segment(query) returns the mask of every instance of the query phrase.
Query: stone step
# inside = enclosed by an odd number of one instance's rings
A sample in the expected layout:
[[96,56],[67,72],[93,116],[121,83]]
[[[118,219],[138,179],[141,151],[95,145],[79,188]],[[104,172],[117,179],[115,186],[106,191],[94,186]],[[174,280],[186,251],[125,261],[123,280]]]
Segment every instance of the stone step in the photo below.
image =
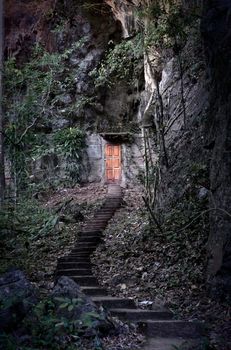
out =
[[173,320],[146,320],[148,321],[138,322],[141,330],[149,337],[161,337],[172,338],[170,337],[176,338],[181,337],[187,339],[194,338],[198,338],[202,336],[203,332],[203,325],[198,322],[189,321]]
[[98,219],[108,219],[112,217],[112,213],[108,212],[110,213],[102,213],[100,212],[94,216],[93,220]]
[[81,286],[94,286],[99,287],[98,281],[95,277],[91,275],[82,276],[76,275],[72,275],[74,276],[68,276],[71,278],[78,284]]
[[[71,260],[69,260],[70,256],[72,258],[74,257],[73,254],[69,253],[69,254],[65,256],[58,259],[59,262],[66,262]],[[84,260],[85,263],[87,259],[88,262],[90,262],[90,257],[88,256],[89,257],[82,256],[84,255],[76,256],[76,255],[75,253],[75,257],[78,258],[78,261],[75,262],[79,262]]]
[[80,256],[82,257],[69,256],[65,256],[67,257],[59,258],[58,263],[58,264],[61,263],[86,263],[90,264],[90,256],[86,257]]
[[83,248],[81,249],[88,248],[94,248],[98,245],[94,242],[88,242],[90,243],[82,242],[77,242],[75,246],[74,245],[74,249],[79,248]]
[[114,210],[115,212],[119,207],[119,205],[117,204],[109,203],[111,204],[107,204],[107,207]]
[[[90,262],[91,258],[91,253],[90,253],[86,255],[80,255],[80,256],[75,253],[76,254],[72,254],[67,257],[70,258],[68,261],[73,262]],[[80,258],[84,258],[82,260],[78,259]]]
[[[90,226],[94,226],[95,227],[100,226],[104,227],[109,224],[108,223],[109,220],[94,220],[94,222],[90,223]],[[88,224],[87,226],[89,226]]]
[[82,256],[81,257],[75,256],[70,256],[66,257],[66,259],[65,260],[61,260],[61,262],[77,263],[81,262],[86,263],[90,263],[90,255],[86,257]]
[[89,296],[106,296],[108,294],[106,289],[104,289],[100,287],[96,288],[98,287],[81,287],[82,292]]
[[120,205],[121,201],[121,198],[119,197],[110,197],[109,199],[108,197],[102,206],[101,209],[106,209],[104,208],[111,209],[110,205],[113,205],[115,207],[119,205]]
[[81,233],[80,235],[80,239],[82,237],[88,237],[93,235],[96,236],[101,237],[102,235],[102,230],[94,230],[96,229],[89,230],[85,227]]
[[[99,226],[101,227],[98,227],[99,230],[100,228],[102,232],[105,230],[107,225],[105,227]],[[93,228],[91,227],[87,228],[89,229]]]
[[80,250],[84,251],[90,249],[94,249],[96,248],[98,244],[94,243],[90,244],[92,245],[88,245],[84,243],[80,244],[82,243],[78,244],[77,244],[73,247],[72,251],[75,250]]
[[100,220],[99,218],[98,220],[94,220],[93,225],[107,225],[109,220],[107,219],[102,220],[104,219]]
[[97,216],[94,220],[94,222],[99,223],[97,222],[106,223],[109,224],[107,223],[111,220],[111,216],[107,217],[99,217]]
[[91,269],[92,265],[89,260],[89,262],[58,262],[57,266],[57,270],[74,269]]
[[79,238],[79,240],[83,242],[87,241],[91,241],[97,243],[101,241],[102,237],[102,233],[98,234],[100,235],[95,236],[88,234],[85,235],[83,232]]
[[60,270],[62,269],[57,269],[56,275],[59,276],[74,276],[72,275],[87,276],[92,275],[92,273],[91,269],[64,269]]
[[88,237],[81,236],[78,241],[77,243],[79,244],[80,243],[88,244],[92,243],[93,245],[93,243],[97,244],[101,242],[101,238],[98,236],[86,236]]
[[112,315],[117,317],[123,320],[137,321],[148,320],[161,320],[172,319],[173,315],[172,312],[166,310],[160,311],[149,310],[135,309],[126,309],[122,308],[120,309],[111,309],[110,312]]
[[77,252],[77,254],[81,253],[79,254],[85,253],[85,254],[89,253],[90,254],[96,249],[97,245],[96,245],[92,247],[76,248],[72,249],[71,254],[76,254]]
[[194,350],[198,349],[198,350],[203,348],[201,347],[200,346],[200,342],[199,340],[195,340],[180,338],[173,337],[169,338],[155,337],[156,338],[149,337],[147,340],[146,344],[144,346],[143,350],[171,350],[178,349],[187,350],[194,349]]
[[131,299],[120,298],[109,296],[105,297],[93,297],[92,300],[93,301],[98,305],[101,305],[106,308],[110,309],[121,308],[135,308],[135,304],[133,300]]
[[72,250],[71,253],[66,257],[70,256],[68,257],[88,257],[90,256],[92,251],[86,250],[87,251],[83,250],[81,250],[79,251],[74,252]]
[[86,226],[87,230],[91,230],[95,229],[103,231],[107,225],[106,224],[104,225],[97,225],[91,224],[93,225],[88,225]]
[[100,209],[97,211],[96,211],[95,215],[101,214],[99,215],[108,214],[106,215],[110,214],[113,215],[114,213],[114,209],[104,207],[100,207],[102,208]]
[[83,231],[84,235],[89,232],[89,233],[94,234],[95,232],[99,232],[97,233],[101,232],[101,235],[103,230],[101,226],[100,228],[98,227],[91,227],[89,224],[84,227],[82,233]]
[[[94,227],[95,228],[99,229],[103,232],[105,229],[107,225],[103,226],[105,227],[102,226]],[[93,228],[93,226],[90,226],[86,228],[89,230],[90,229],[94,229]]]
[[87,241],[90,243],[83,242],[79,242],[77,241],[73,248],[74,249],[79,248],[83,248],[83,249],[85,248],[89,248],[97,246],[99,244],[96,242],[91,242]]
[[110,218],[114,215],[115,211],[114,208],[102,208],[99,212],[95,213],[94,219],[95,218]]
[[112,199],[112,201],[105,203],[105,204],[102,208],[102,210],[107,209],[116,210],[119,206],[121,201],[120,200],[118,201],[113,201]]
[[102,226],[101,225],[96,227],[94,226],[88,226],[87,229],[98,228],[96,229],[101,229],[103,231],[106,227],[108,225]]

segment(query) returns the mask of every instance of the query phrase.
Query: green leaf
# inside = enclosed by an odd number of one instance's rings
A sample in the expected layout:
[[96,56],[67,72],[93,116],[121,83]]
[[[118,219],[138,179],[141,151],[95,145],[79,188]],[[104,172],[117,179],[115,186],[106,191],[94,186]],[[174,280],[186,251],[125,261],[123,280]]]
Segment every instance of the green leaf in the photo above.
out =
[[74,305],[70,305],[69,304],[68,309],[69,312],[73,310],[74,309]]
[[64,303],[60,305],[59,304],[59,308],[64,309],[62,308],[67,308],[69,305],[69,303],[65,302],[67,303]]

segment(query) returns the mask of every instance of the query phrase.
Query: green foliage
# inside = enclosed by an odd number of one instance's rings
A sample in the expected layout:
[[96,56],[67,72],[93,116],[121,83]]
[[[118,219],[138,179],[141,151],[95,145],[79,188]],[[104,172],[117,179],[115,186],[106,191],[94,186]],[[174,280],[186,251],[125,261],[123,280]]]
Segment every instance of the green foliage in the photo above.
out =
[[15,345],[15,340],[13,336],[4,332],[0,332],[0,345],[4,346],[4,350],[17,350],[18,348],[16,344]]
[[[23,198],[21,198],[16,205],[12,204],[6,205],[0,212],[0,230],[5,230],[18,231],[18,230],[27,236],[28,239],[35,239],[39,236],[47,235],[50,234],[58,223],[58,216],[47,210],[40,205],[34,200],[30,200]],[[9,244],[11,243],[9,240]]]
[[54,29],[53,28],[52,32],[57,34],[58,32],[58,34],[64,32],[65,28],[68,23],[68,20],[66,19],[62,19],[64,18],[60,19],[59,23],[57,24],[56,25]]
[[110,11],[109,7],[105,4],[100,2],[84,1],[83,5],[82,3],[82,8],[88,12],[90,13],[92,12],[94,16],[98,13],[106,15],[110,15]]
[[90,74],[94,81],[96,87],[104,86],[111,87],[119,81],[130,83],[136,78],[136,67],[139,61],[140,56],[140,52],[137,48],[137,44],[136,40],[130,40],[128,41],[123,41],[112,48],[108,51],[104,60],[103,60],[98,68],[93,70]]
[[[29,270],[33,269],[34,264],[39,262],[42,258],[45,251],[53,250],[53,240],[57,234],[59,219],[56,213],[44,208],[35,200],[29,200],[22,197],[16,204],[10,203],[3,208],[1,208],[0,215],[0,234],[1,244],[0,251],[2,259],[0,266],[0,271],[3,272],[11,266],[17,266]],[[59,237],[60,240],[59,244],[63,244],[61,237]]]
[[76,128],[67,128],[59,131],[54,134],[54,146],[57,154],[64,156],[66,163],[66,169],[70,178],[74,183],[80,179],[80,174],[82,155],[83,148],[85,147],[85,142],[84,133],[80,129]]
[[66,309],[70,312],[71,311],[77,306],[81,305],[83,301],[82,300],[81,298],[75,298],[69,299],[71,298],[66,298],[56,297],[55,300],[62,303],[59,306],[60,309],[68,308]]
[[23,296],[23,292],[19,293],[18,293],[13,296],[7,298],[3,300],[2,298],[0,301],[0,310],[5,310],[12,307],[14,305],[18,303],[19,301]]
[[94,99],[95,101],[94,97],[92,97],[82,96],[76,103],[74,106],[75,109],[78,110],[82,110],[84,107],[94,104]]
[[[34,199],[29,200],[25,197],[18,199],[17,203],[8,203],[0,211],[0,239],[1,243],[0,248],[0,273],[3,273],[12,268],[16,267],[25,271],[31,281],[35,282],[43,291],[51,288],[50,284],[53,280],[58,257],[67,253],[72,247],[80,231],[80,224],[75,222],[76,203],[68,204],[71,201],[56,195],[65,192],[59,191],[54,193],[47,189],[37,194],[41,200],[47,202],[47,205]],[[86,217],[94,210],[100,206],[102,201],[98,199],[97,203],[89,203],[85,202],[77,206],[78,210]],[[76,189],[71,192],[76,194]]]
[[35,133],[37,124],[42,125],[45,130],[49,125],[49,118],[52,118],[57,101],[56,96],[61,94],[71,88],[74,83],[74,78],[69,71],[65,63],[74,52],[85,43],[86,38],[84,38],[61,53],[57,52],[51,53],[47,52],[44,48],[39,45],[35,46],[31,58],[28,62],[21,66],[17,63],[15,58],[10,58],[5,64],[4,76],[5,88],[4,98],[5,112],[5,119],[6,149],[12,164],[13,175],[16,188],[21,189],[25,188],[29,173],[28,162],[35,148],[44,145],[44,136],[43,132]]
[[148,48],[154,45],[160,48],[174,48],[176,51],[183,47],[188,36],[188,35],[197,21],[197,8],[185,9],[182,5],[176,4],[171,1],[164,2],[158,1],[154,1],[137,11],[136,16],[142,21],[146,20],[145,30],[144,35],[144,47]]
[[62,155],[68,156],[74,152],[76,152],[76,157],[78,160],[79,156],[77,153],[80,150],[85,146],[84,138],[84,134],[83,133],[80,129],[76,128],[67,128],[59,131],[54,134],[54,142],[55,146],[59,153],[64,154]]
[[204,164],[198,163],[191,163],[189,171],[190,171],[190,175],[191,181],[194,185],[206,186],[205,187],[209,188],[208,180],[209,178],[209,171],[208,167]]
[[92,335],[86,337],[91,341],[90,348],[93,350],[99,350],[102,348],[98,333],[97,327],[94,328],[95,321],[102,319],[101,315],[95,312],[84,312],[81,318],[72,317],[72,312],[83,303],[83,300],[79,298],[74,298],[70,299],[65,297],[58,297],[53,300],[49,298],[46,298],[39,302],[32,310],[26,319],[24,320],[23,325],[26,328],[28,336],[24,339],[14,339],[18,347],[12,348],[13,339],[9,338],[5,333],[0,339],[1,344],[4,344],[4,348],[8,350],[20,347],[20,349],[39,349],[64,350],[85,349],[84,342],[86,339],[84,336],[86,331],[90,328],[92,328]]

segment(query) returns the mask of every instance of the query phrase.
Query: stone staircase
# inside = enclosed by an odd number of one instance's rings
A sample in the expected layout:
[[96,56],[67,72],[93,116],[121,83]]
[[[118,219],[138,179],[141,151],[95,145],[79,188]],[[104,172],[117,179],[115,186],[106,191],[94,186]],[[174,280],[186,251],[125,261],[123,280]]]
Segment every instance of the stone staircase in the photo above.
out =
[[122,196],[122,192],[120,186],[116,185],[109,185],[107,197],[103,205],[95,214],[94,218],[90,220],[82,231],[79,239],[69,255],[63,257],[58,260],[56,272],[56,279],[60,276],[68,276],[81,286],[81,290],[93,300],[98,305],[100,305],[109,310],[112,316],[116,316],[122,320],[138,324],[139,328],[147,336],[147,342],[143,350],[171,350],[178,347],[187,341],[189,347],[193,344],[197,343],[197,341],[201,336],[202,328],[200,323],[194,322],[175,320],[171,311],[157,307],[152,310],[145,310],[137,308],[135,303],[132,299],[109,296],[107,290],[99,285],[97,278],[93,275],[91,270],[92,266],[90,259],[92,253],[101,241],[102,233],[107,224],[121,204]]

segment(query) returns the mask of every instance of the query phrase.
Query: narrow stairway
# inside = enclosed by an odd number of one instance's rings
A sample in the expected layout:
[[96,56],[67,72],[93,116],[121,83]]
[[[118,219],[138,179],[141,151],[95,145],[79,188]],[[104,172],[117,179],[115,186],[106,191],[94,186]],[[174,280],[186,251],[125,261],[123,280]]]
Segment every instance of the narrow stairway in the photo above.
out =
[[195,344],[201,335],[201,323],[175,320],[171,311],[157,307],[150,310],[137,309],[135,302],[131,299],[115,297],[108,295],[108,291],[100,286],[97,279],[92,273],[92,265],[90,259],[91,255],[101,241],[103,231],[114,214],[121,204],[122,196],[122,191],[120,185],[109,185],[107,197],[103,205],[95,214],[93,219],[89,221],[81,233],[76,245],[68,255],[59,259],[57,264],[56,277],[63,276],[68,276],[80,285],[82,291],[92,299],[96,304],[100,305],[109,310],[112,316],[116,316],[122,320],[138,324],[141,331],[143,331],[147,338],[147,342],[143,350],[172,350],[173,346],[177,347],[186,342],[189,344]]

